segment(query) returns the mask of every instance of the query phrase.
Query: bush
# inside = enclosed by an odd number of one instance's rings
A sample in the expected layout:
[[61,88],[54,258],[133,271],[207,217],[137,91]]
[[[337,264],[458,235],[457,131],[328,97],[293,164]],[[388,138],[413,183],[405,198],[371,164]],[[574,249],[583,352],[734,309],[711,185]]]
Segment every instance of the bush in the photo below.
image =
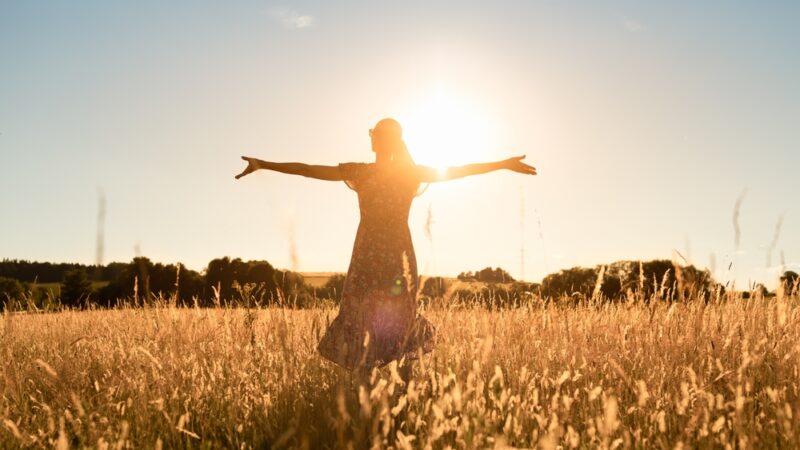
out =
[[0,277],[0,307],[1,309],[6,302],[21,300],[24,294],[23,285],[16,279],[4,277]]
[[547,297],[554,298],[577,295],[589,297],[593,294],[597,280],[597,272],[593,268],[573,267],[573,268],[562,270],[558,273],[547,275],[542,282],[542,294]]
[[458,275],[456,279],[463,281],[478,281],[488,283],[507,283],[516,281],[508,272],[503,269],[498,267],[493,269],[491,267],[487,267],[476,272],[463,272]]
[[450,283],[442,277],[429,277],[424,280],[420,294],[423,296],[431,298],[441,297],[444,296],[450,286]]
[[314,294],[317,298],[334,300],[337,304],[341,301],[342,291],[343,291],[346,278],[346,274],[334,274],[328,278],[323,286],[318,288],[314,289]]
[[184,265],[154,263],[145,257],[136,257],[129,263],[116,267],[116,278],[97,292],[98,299],[106,306],[111,306],[118,300],[136,296],[138,300],[147,301],[156,296],[161,296],[175,299],[178,304],[185,305],[192,305],[195,298],[202,298],[205,292],[211,292],[211,288],[206,291],[205,281],[202,275],[195,271],[187,269]]
[[81,269],[67,271],[61,286],[60,293],[61,302],[64,306],[77,307],[86,302],[89,298],[92,292],[91,283],[85,271]]
[[793,271],[787,271],[781,276],[780,280],[784,287],[788,292],[792,292],[795,290],[800,290],[800,283],[797,281],[800,280],[800,275]]

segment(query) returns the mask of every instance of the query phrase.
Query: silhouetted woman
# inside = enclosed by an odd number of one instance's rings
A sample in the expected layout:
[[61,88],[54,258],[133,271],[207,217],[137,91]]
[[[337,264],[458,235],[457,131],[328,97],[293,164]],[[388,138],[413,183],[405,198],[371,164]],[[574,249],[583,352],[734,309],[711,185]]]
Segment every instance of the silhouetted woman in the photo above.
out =
[[[369,132],[375,157],[375,163],[347,163],[331,166],[268,162],[248,157],[242,157],[249,165],[236,179],[260,169],[265,169],[330,181],[343,181],[358,194],[361,217],[343,290],[339,313],[320,341],[318,349],[322,356],[347,369],[366,369],[382,366],[393,360],[415,359],[420,350],[424,353],[432,351],[435,327],[417,312],[418,275],[415,254],[407,221],[411,204],[421,183],[438,182],[505,169],[535,176],[535,168],[522,162],[523,156],[494,162],[452,167],[443,171],[415,164],[402,139],[400,123],[392,119],[383,119]],[[401,369],[403,378],[410,376],[409,364]]]

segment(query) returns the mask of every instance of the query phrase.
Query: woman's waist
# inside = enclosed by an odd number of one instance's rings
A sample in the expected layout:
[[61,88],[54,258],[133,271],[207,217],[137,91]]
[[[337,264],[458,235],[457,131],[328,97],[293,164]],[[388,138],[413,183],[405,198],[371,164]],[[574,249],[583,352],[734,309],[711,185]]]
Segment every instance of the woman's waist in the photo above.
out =
[[408,215],[373,214],[362,214],[360,218],[360,226],[373,228],[378,227],[394,231],[403,229],[408,230]]

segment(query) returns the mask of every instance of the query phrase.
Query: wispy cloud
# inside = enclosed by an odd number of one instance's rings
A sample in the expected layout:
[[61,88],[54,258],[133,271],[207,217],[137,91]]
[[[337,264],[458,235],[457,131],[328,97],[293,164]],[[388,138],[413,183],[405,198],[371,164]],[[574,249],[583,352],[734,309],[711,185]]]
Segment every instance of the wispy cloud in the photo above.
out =
[[626,16],[620,16],[620,20],[623,27],[628,31],[632,33],[640,32],[645,29],[644,25],[639,21],[630,17]]
[[272,9],[267,12],[271,17],[283,26],[290,29],[300,29],[313,27],[316,23],[316,19],[312,15],[303,14],[295,10],[289,9]]

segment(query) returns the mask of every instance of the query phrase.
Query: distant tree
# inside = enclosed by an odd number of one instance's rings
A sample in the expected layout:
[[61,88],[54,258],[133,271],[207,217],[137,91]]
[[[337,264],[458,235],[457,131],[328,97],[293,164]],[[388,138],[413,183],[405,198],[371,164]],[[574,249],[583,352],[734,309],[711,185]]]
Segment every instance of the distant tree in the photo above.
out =
[[516,281],[508,272],[501,268],[495,268],[487,267],[475,272],[463,272],[458,275],[456,279],[463,281],[478,281],[488,283],[508,283]]
[[489,283],[510,283],[516,281],[508,272],[503,269],[499,267],[493,269],[489,267],[487,267],[476,273],[476,280]]
[[205,279],[210,291],[217,292],[221,300],[233,300],[235,292],[234,282],[240,283],[244,283],[248,271],[244,262],[240,258],[231,259],[228,257],[214,259],[210,261],[206,269]]
[[23,286],[18,280],[12,278],[0,277],[0,309],[4,303],[21,299],[24,293]]
[[180,265],[179,289],[177,297],[178,304],[189,305],[194,304],[194,301],[197,300],[198,305],[204,305],[204,299],[207,295],[205,279],[202,274],[196,271],[188,269],[183,265]]
[[460,281],[474,281],[474,273],[470,271],[466,271],[468,272],[462,272],[457,275],[457,279]]
[[99,272],[99,275],[96,279],[96,281],[106,281],[111,282],[117,280],[123,271],[128,267],[128,263],[120,262],[112,262],[104,266],[100,266],[99,270],[95,270],[95,274]]
[[543,296],[554,298],[576,294],[586,297],[592,296],[597,280],[597,274],[595,269],[580,267],[573,267],[573,268],[562,270],[557,273],[548,275],[543,279],[541,288]]
[[95,297],[101,306],[112,307],[120,300],[131,297],[131,292],[133,291],[132,286],[127,286],[121,281],[123,277],[120,275],[117,279],[111,282],[97,290]]
[[[719,286],[715,282],[709,271],[696,269],[693,265],[685,266],[676,265],[673,261],[661,259],[643,262],[637,261],[619,261],[608,265],[605,273],[606,277],[616,277],[619,281],[619,295],[627,295],[636,294],[647,301],[654,299],[666,299],[670,300],[691,299],[702,297],[707,300],[714,294]],[[603,291],[606,296],[606,288],[604,284]]]
[[631,261],[627,261],[615,264],[616,268],[622,266],[620,276],[622,287],[625,291],[629,290],[634,292],[638,292],[641,297],[648,300],[653,297],[662,297],[675,285],[675,269],[672,261],[668,260],[652,260],[647,262]]
[[136,294],[136,301],[148,301],[159,296],[182,305],[192,305],[196,297],[202,306],[206,285],[203,276],[197,272],[186,268],[182,263],[179,268],[174,264],[166,265],[159,263],[154,263],[145,257],[136,257],[130,262],[121,266],[117,265],[113,268],[116,278],[97,292],[97,297],[101,303],[107,306],[112,306],[119,300],[133,298]]
[[280,294],[274,298],[285,303],[299,306],[303,306],[309,303],[313,297],[310,288],[306,283],[302,275],[296,272],[277,270],[275,274],[275,280]]
[[77,307],[88,300],[92,292],[92,288],[91,283],[84,269],[77,269],[66,272],[61,285],[60,293],[61,303],[66,306]]
[[450,283],[442,277],[430,277],[425,279],[422,288],[420,292],[421,295],[431,298],[436,298],[444,296],[448,289],[450,285]]
[[770,293],[764,284],[760,283],[755,283],[750,291],[745,291],[741,293],[741,299],[762,299],[770,297]]
[[785,271],[783,275],[781,276],[780,281],[786,288],[789,292],[793,292],[795,290],[800,290],[800,288],[798,285],[798,279],[800,279],[800,275],[793,271]]
[[619,277],[609,273],[605,273],[600,287],[600,293],[604,298],[609,299],[618,299],[622,293],[622,283]]
[[340,302],[346,278],[346,274],[334,274],[327,279],[324,285],[314,290],[314,292],[317,298],[325,299],[329,299]]
[[71,263],[34,262],[21,260],[4,259],[0,261],[0,276],[16,279],[21,282],[57,283],[62,281],[66,273],[71,270],[83,269],[90,273],[94,271],[89,269],[96,267],[81,264]]
[[265,261],[247,261],[239,270],[240,274],[236,280],[240,283],[250,284],[253,288],[251,295],[260,302],[271,302],[276,296],[277,288],[276,279],[276,270],[272,265]]

